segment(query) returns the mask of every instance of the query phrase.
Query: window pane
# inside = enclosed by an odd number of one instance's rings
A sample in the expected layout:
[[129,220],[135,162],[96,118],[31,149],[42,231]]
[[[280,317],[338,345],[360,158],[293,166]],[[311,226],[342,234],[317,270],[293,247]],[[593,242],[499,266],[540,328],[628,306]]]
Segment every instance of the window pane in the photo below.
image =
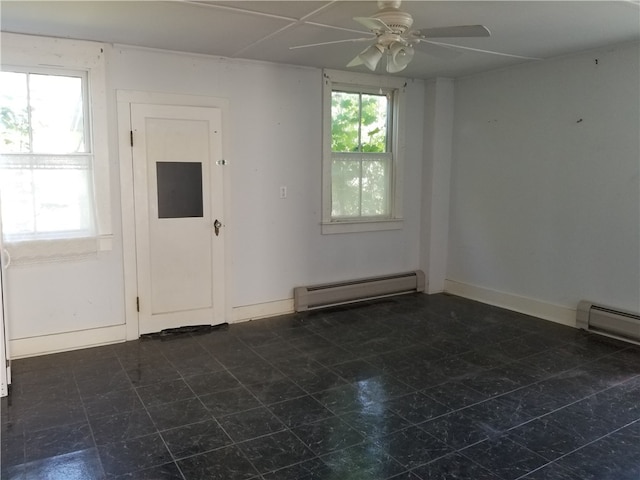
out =
[[332,151],[339,152],[355,152],[359,151],[359,141],[358,137],[359,129],[359,93],[352,93],[332,91],[332,108],[331,112],[332,118]]
[[33,233],[35,227],[35,219],[33,213],[33,187],[31,174],[31,170],[15,169],[2,169],[0,172],[0,188],[2,207],[2,227],[5,238],[15,234]]
[[364,160],[362,166],[362,216],[374,216],[389,215],[389,161],[385,159],[382,160]]
[[5,153],[26,153],[30,152],[29,139],[28,107],[27,90],[27,75],[23,73],[7,72],[0,72],[0,124],[0,152]]
[[339,158],[332,161],[332,217],[347,217],[360,215],[360,160],[348,160]]
[[82,78],[54,75],[31,74],[29,82],[33,146],[33,153],[65,154],[70,153],[83,153],[87,151],[86,147],[82,85]]
[[36,192],[34,196],[36,212],[35,216],[36,222],[36,231],[50,233],[59,232],[82,231],[86,234],[92,233],[93,228],[91,224],[92,212],[91,192],[89,192],[87,187],[90,183],[90,172],[86,170],[58,169],[43,169],[34,171],[34,183]]
[[19,168],[15,167],[0,169],[0,192],[1,190],[3,232],[5,239],[10,241],[52,238],[89,236],[94,234],[92,193],[91,189],[92,181],[91,171],[85,158],[85,166],[79,166],[77,161],[75,167],[61,164],[57,166],[42,162],[40,166],[34,165],[30,168]]
[[362,128],[361,139],[363,152],[387,152],[387,123],[388,101],[387,97],[383,95],[378,95],[362,94]]

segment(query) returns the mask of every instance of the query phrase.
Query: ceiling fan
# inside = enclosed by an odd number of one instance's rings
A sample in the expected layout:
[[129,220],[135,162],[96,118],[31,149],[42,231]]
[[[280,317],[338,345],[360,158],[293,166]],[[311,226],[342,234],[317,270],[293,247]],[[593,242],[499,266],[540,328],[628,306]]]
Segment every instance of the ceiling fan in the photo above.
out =
[[373,15],[369,17],[354,17],[354,20],[370,30],[376,37],[370,37],[333,41],[290,47],[291,49],[311,47],[330,44],[351,42],[370,41],[374,39],[374,43],[358,54],[346,67],[352,67],[364,64],[370,70],[375,71],[382,57],[386,55],[386,71],[390,73],[396,73],[405,69],[411,61],[415,53],[414,46],[422,42],[448,48],[455,48],[522,58],[530,58],[513,55],[441,43],[430,40],[440,38],[485,37],[490,37],[490,30],[485,25],[465,25],[412,30],[413,19],[410,13],[400,10],[401,0],[384,1],[378,0],[379,10]]

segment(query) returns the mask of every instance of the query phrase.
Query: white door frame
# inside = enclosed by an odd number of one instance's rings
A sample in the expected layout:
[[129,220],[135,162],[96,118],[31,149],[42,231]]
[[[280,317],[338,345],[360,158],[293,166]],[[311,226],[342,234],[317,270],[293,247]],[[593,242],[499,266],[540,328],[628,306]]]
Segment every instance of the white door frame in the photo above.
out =
[[[117,90],[118,133],[122,223],[123,255],[126,333],[127,341],[139,338],[139,321],[136,302],[137,292],[137,278],[135,232],[133,161],[130,139],[131,126],[130,107],[131,103],[180,106],[211,107],[220,109],[222,114],[222,154],[226,164],[220,167],[223,171],[223,202],[225,237],[224,279],[227,286],[232,285],[231,268],[233,230],[230,215],[230,192],[229,129],[229,100],[224,98],[139,91]],[[224,288],[225,319],[231,322],[230,288]]]
[[7,396],[9,387],[11,383],[11,375],[9,359],[9,349],[7,323],[7,319],[6,314],[7,310],[5,305],[6,297],[5,292],[6,278],[4,278],[5,272],[10,262],[9,252],[4,249],[2,241],[2,228],[0,222],[0,314],[0,397]]

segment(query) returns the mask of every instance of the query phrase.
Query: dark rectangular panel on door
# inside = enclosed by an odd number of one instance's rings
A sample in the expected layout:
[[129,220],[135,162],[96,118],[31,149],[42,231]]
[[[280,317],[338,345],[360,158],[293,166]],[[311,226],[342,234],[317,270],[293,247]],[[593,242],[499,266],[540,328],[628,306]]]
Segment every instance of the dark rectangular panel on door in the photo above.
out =
[[159,218],[203,217],[202,163],[198,162],[156,162],[157,172],[158,212]]

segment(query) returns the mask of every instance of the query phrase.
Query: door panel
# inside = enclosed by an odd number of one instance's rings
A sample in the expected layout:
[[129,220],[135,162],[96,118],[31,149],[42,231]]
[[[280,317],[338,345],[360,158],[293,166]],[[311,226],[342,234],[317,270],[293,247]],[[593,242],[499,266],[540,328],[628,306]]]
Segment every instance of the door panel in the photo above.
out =
[[214,268],[224,264],[224,228],[216,236],[213,227],[215,220],[222,220],[222,169],[215,162],[221,157],[221,115],[219,109],[211,108],[131,104],[131,115],[134,140],[133,150],[136,221],[136,246],[141,334],[194,324],[215,324],[224,322],[223,268]]

